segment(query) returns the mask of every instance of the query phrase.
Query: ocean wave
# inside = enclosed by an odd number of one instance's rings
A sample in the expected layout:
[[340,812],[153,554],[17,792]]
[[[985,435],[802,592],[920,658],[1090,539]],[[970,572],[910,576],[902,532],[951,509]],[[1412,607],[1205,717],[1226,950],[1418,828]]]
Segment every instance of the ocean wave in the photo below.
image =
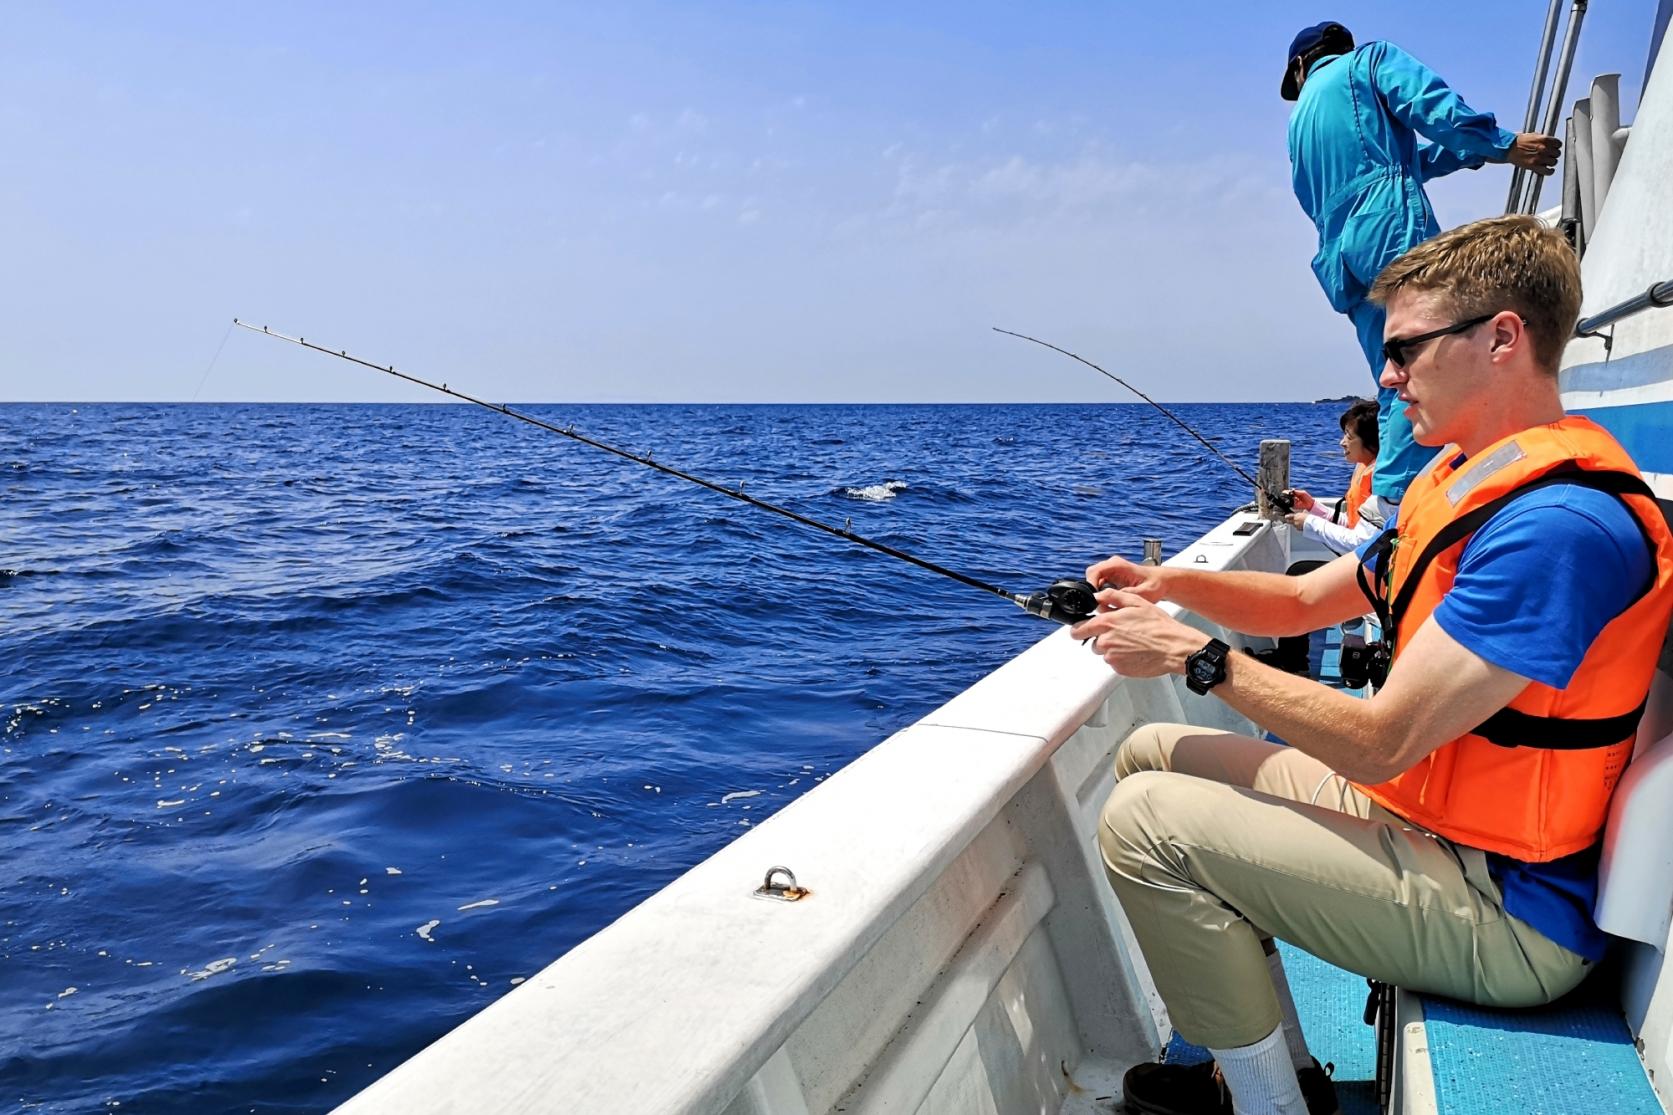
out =
[[894,499],[899,492],[909,488],[908,482],[896,480],[887,480],[883,482],[863,487],[844,487],[836,489],[832,493],[863,501],[880,502]]
[[0,585],[4,585],[10,581],[33,577],[58,576],[62,571],[55,569],[7,568],[0,568]]
[[[1040,638],[1046,627],[987,595],[548,435],[482,436],[512,425],[453,406],[94,406],[71,421],[60,406],[11,407],[29,440],[0,452],[0,475],[15,480],[0,507],[0,736],[17,768],[9,804],[20,867],[0,883],[0,902],[29,935],[7,962],[8,991],[21,1006],[0,1023],[12,1093],[61,1111],[102,1106],[184,1115],[258,1096],[277,1110],[330,1108],[732,837]],[[1030,590],[1112,551],[1136,557],[1141,536],[1164,535],[1174,549],[1247,498],[1243,483],[1146,407],[562,407],[561,420],[641,445],[773,501],[982,579]],[[1348,482],[1331,408],[1199,406],[1188,420],[1245,456],[1262,436],[1291,436],[1296,485],[1336,493]],[[440,919],[428,944],[414,929]],[[459,913],[488,896],[502,905]]]

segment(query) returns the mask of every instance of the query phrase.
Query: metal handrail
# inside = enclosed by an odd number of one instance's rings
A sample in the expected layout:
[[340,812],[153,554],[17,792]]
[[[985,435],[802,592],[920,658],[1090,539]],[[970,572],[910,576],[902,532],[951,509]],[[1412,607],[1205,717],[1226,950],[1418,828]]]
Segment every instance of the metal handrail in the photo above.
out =
[[[1548,69],[1551,58],[1563,0],[1550,0],[1546,20],[1536,61],[1535,74],[1530,93],[1522,132],[1532,132],[1538,123]],[[1522,167],[1517,167],[1513,171],[1505,214],[1517,212],[1526,172]]]
[[1578,337],[1594,336],[1600,330],[1611,325],[1624,318],[1650,308],[1673,306],[1673,280],[1667,280],[1652,285],[1642,293],[1623,301],[1579,322],[1574,333]]
[[[1557,127],[1562,117],[1567,86],[1583,21],[1587,10],[1589,0],[1574,0],[1560,53],[1543,135],[1557,136]],[[1541,176],[1531,175],[1524,179],[1528,182],[1527,195],[1519,211],[1530,214],[1536,212],[1543,181]]]

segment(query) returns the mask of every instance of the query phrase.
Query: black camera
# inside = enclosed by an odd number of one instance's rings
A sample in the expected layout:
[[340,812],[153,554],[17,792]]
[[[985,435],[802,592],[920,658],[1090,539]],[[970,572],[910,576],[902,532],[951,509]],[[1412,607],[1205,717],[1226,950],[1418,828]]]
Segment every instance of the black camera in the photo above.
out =
[[1381,641],[1367,642],[1362,635],[1347,634],[1343,637],[1339,670],[1344,687],[1362,690],[1368,683],[1377,688],[1381,688],[1386,680],[1391,661],[1391,657],[1387,644]]

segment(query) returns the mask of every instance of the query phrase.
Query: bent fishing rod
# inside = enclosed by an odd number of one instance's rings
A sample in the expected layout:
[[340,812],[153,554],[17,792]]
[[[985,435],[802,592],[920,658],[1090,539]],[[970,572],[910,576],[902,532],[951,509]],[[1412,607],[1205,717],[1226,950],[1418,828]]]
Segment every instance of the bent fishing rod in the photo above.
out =
[[736,490],[692,474],[580,433],[572,426],[562,427],[502,404],[493,403],[437,383],[350,354],[243,321],[235,318],[234,324],[245,329],[369,368],[540,428],[773,513],[1012,602],[1033,615],[1067,625],[1079,623],[1097,613],[1096,590],[1083,579],[1061,579],[1044,590],[1025,595],[1003,589],[845,529],[839,528],[744,493],[741,483]]
[[1126,388],[1183,429],[1205,447],[1212,454],[1267,497],[1286,514],[1294,510],[1292,499],[1283,493],[1272,491],[1220,452],[1206,439],[1170,411],[1131,384],[1096,364],[1072,352],[1038,338],[993,326],[994,331],[1029,341],[1060,353],[1092,368]]

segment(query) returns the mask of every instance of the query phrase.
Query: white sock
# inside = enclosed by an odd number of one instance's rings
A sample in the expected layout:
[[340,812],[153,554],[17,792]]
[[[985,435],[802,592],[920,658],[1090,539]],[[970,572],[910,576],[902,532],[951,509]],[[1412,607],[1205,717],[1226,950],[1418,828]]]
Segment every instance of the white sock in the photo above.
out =
[[1294,1068],[1298,1071],[1312,1067],[1313,1060],[1307,1047],[1280,953],[1273,947],[1266,957],[1268,968],[1281,1011],[1281,1027]]
[[1271,1034],[1254,1044],[1230,1049],[1211,1049],[1225,1083],[1230,1092],[1237,1115],[1308,1115],[1280,1024]]

